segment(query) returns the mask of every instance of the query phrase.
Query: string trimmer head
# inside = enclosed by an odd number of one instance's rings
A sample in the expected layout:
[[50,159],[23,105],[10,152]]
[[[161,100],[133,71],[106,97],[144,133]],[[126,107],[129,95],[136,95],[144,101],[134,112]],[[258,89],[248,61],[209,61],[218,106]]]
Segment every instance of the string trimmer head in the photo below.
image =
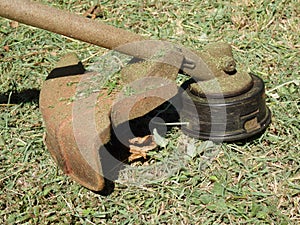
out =
[[[215,43],[207,45],[202,51],[193,51],[178,45],[167,42],[147,40],[139,35],[98,22],[45,6],[29,0],[1,0],[0,5],[0,16],[1,16],[100,46],[120,52],[112,58],[118,62],[107,76],[106,69],[95,71],[87,71],[75,54],[68,55],[58,62],[57,67],[50,72],[42,88],[40,96],[40,107],[46,127],[46,144],[55,161],[63,171],[84,186],[92,190],[98,191],[103,189],[105,185],[105,178],[113,179],[111,168],[120,163],[121,149],[128,147],[128,141],[138,135],[143,136],[154,128],[158,129],[165,123],[154,123],[151,117],[158,117],[153,112],[167,102],[176,109],[174,115],[168,115],[162,118],[168,122],[178,122],[186,134],[196,138],[218,141],[233,141],[248,138],[263,131],[270,122],[270,112],[265,103],[264,82],[258,77],[236,69],[236,63],[233,57],[231,46],[225,43]],[[117,72],[120,81],[115,89],[110,90],[106,85]],[[181,86],[175,81],[179,73],[184,74],[189,78]],[[138,129],[132,131],[131,121],[138,121]]]

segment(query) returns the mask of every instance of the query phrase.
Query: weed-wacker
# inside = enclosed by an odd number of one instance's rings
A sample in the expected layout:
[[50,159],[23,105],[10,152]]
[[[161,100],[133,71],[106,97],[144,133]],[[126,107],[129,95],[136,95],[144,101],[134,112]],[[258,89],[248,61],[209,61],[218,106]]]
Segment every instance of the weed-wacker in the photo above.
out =
[[[130,138],[127,132],[126,127],[130,122],[149,115],[166,102],[174,103],[184,132],[192,137],[217,141],[232,141],[249,138],[263,131],[270,122],[270,112],[265,103],[265,93],[263,81],[257,76],[237,70],[230,45],[225,43],[218,43],[208,44],[201,52],[188,49],[182,46],[163,41],[154,41],[126,30],[121,29],[93,20],[28,0],[0,0],[0,16],[26,24],[116,51],[133,57],[125,67],[120,61],[120,73],[123,90],[111,91],[99,83],[97,72],[87,72],[75,55],[68,55],[61,60],[45,81],[40,93],[40,107],[46,127],[46,144],[54,159],[63,171],[84,186],[92,190],[98,191],[103,189],[105,184],[104,178],[107,161],[112,162],[111,156],[101,154],[112,142],[112,137],[123,138]],[[179,72],[191,77],[178,88],[175,81]],[[118,151],[119,145],[111,147]]]

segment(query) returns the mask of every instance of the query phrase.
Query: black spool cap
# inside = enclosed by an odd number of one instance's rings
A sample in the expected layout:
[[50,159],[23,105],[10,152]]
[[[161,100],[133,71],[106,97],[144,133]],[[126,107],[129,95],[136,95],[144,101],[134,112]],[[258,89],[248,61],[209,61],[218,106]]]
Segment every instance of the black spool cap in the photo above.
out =
[[265,101],[265,90],[263,80],[254,75],[251,75],[253,80],[253,85],[247,92],[230,97],[225,98],[201,97],[194,94],[187,89],[182,94],[182,109],[180,115],[182,122],[188,122],[188,125],[181,127],[184,133],[195,138],[210,140],[219,142],[224,141],[233,141],[245,139],[264,131],[271,121],[271,112],[267,107]]

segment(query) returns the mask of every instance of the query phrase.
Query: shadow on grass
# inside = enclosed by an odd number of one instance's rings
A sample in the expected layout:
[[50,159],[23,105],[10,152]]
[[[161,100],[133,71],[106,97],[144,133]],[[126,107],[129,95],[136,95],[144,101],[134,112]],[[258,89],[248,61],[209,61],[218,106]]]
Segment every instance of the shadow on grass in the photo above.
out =
[[28,89],[26,90],[25,90],[18,92],[0,93],[0,104],[17,104],[30,102],[39,103],[39,100],[40,90],[36,89]]
[[[130,162],[128,161],[131,154],[130,152],[129,145],[130,145],[129,140],[136,137],[143,137],[152,134],[152,126],[150,126],[151,122],[150,121],[157,116],[160,111],[159,116],[164,122],[179,121],[179,115],[176,110],[173,106],[167,107],[168,102],[164,104],[151,111],[145,115],[121,124],[113,129],[110,142],[103,146],[99,150],[100,157],[100,161],[102,168],[103,176],[105,180],[105,186],[103,190],[99,192],[94,192],[103,195],[110,195],[114,190],[115,182],[119,177],[120,171],[124,169],[126,165],[129,165],[133,162],[139,161],[143,163],[148,159],[139,158]],[[167,131],[171,129],[171,126],[165,129],[161,129],[159,126],[155,127],[160,135],[164,136]],[[140,176],[144,176],[141,173]]]
[[[0,93],[0,104],[17,104],[29,102],[39,103],[39,100],[40,90],[36,89],[27,89],[19,92],[13,91],[5,93]],[[53,79],[61,77],[70,76],[80,74],[84,74],[85,70],[81,62],[79,62],[79,63],[75,65],[67,66],[62,67],[53,69],[47,77],[46,80]]]

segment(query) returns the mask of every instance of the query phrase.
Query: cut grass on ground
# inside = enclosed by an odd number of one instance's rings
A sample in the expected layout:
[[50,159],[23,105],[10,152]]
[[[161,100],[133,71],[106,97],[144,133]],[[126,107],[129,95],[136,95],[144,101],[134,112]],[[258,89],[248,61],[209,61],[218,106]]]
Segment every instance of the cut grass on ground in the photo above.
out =
[[[44,128],[38,106],[38,94],[44,80],[59,58],[67,52],[76,52],[87,67],[95,62],[107,50],[21,24],[16,25],[0,17],[0,151],[0,224],[7,224],[300,224],[300,218],[300,123],[300,108],[299,71],[300,45],[299,41],[300,7],[298,0],[284,1],[256,0],[229,1],[136,1],[126,0],[124,1],[101,1],[102,18],[97,19],[118,27],[127,29],[151,38],[168,40],[195,49],[200,49],[208,43],[221,40],[231,43],[240,69],[248,70],[259,76],[265,81],[268,105],[272,112],[272,123],[265,133],[258,139],[244,143],[219,144],[202,149],[201,154],[188,161],[187,165],[166,179],[147,185],[131,185],[124,182],[115,183],[114,191],[108,196],[98,195],[82,187],[63,174],[57,167],[43,143]],[[194,140],[185,136],[178,130],[173,130],[168,136],[168,144],[160,157],[168,157],[179,148],[177,144],[178,140],[200,147],[204,142]],[[81,14],[97,1],[56,0],[52,1],[43,0],[44,3]],[[213,154],[213,159],[201,167],[205,155]]]

